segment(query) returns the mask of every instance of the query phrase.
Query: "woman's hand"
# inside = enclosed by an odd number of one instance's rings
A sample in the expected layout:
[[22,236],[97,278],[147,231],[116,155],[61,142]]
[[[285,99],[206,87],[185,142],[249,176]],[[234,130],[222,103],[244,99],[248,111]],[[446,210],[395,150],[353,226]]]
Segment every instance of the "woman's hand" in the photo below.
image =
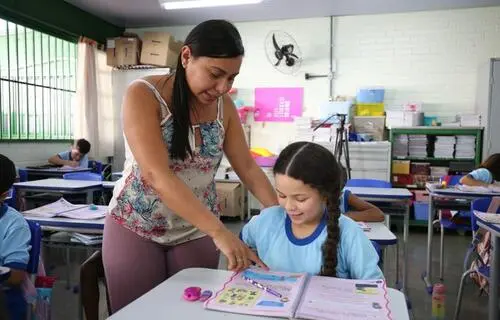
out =
[[238,272],[247,268],[254,262],[259,266],[267,270],[267,266],[262,262],[254,252],[250,249],[236,236],[232,232],[225,228],[219,231],[213,236],[213,240],[218,249],[228,258],[228,268],[229,270]]

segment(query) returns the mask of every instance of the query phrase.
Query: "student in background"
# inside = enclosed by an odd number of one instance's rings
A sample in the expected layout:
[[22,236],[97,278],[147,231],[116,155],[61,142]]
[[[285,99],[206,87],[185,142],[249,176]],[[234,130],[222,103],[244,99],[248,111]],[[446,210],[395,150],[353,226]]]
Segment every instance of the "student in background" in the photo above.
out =
[[479,167],[479,168],[471,172],[465,176],[461,178],[460,183],[464,185],[473,186],[479,186],[488,187],[493,184],[496,184],[497,181],[500,181],[500,153],[496,153],[488,157]]
[[26,314],[27,306],[21,286],[22,282],[26,279],[26,272],[29,256],[31,233],[27,223],[21,214],[14,209],[6,205],[4,201],[16,178],[16,170],[13,162],[6,157],[0,154],[0,265],[11,269],[10,277],[2,285],[7,307],[11,320],[26,320]]
[[87,155],[91,148],[91,144],[87,140],[83,139],[78,139],[75,143],[70,150],[62,152],[58,154],[54,155],[48,159],[48,162],[55,165],[56,165],[87,168],[89,160]]
[[254,217],[244,227],[240,236],[249,247],[256,249],[259,257],[272,270],[294,272],[304,272],[342,278],[359,279],[379,279],[384,277],[378,265],[379,258],[372,244],[357,223],[342,213],[341,195],[344,182],[342,169],[331,152],[317,144],[306,142],[296,142],[286,147],[280,154],[273,169],[278,197],[279,205],[264,209],[260,215]]

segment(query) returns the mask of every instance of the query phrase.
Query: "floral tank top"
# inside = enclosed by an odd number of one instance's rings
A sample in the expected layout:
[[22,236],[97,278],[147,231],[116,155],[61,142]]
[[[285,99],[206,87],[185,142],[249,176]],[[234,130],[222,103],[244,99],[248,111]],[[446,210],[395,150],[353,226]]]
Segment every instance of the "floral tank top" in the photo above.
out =
[[[130,150],[125,137],[126,158],[122,178],[116,183],[109,206],[110,216],[121,225],[142,237],[164,245],[174,245],[206,236],[202,232],[168,208],[168,204],[164,204],[157,193],[143,178],[139,167]],[[192,191],[199,200],[215,214],[219,216],[219,211],[214,178],[221,161],[223,153],[224,129],[222,122],[223,113],[222,98],[218,98],[217,119],[197,125],[193,125],[189,138],[192,154],[184,160],[169,158],[169,167]],[[156,88],[150,83],[142,79],[137,79],[151,89],[160,104],[162,121],[161,126],[163,139],[170,150],[173,133],[173,119],[166,103]],[[198,128],[202,140],[200,145],[196,146],[194,133]]]

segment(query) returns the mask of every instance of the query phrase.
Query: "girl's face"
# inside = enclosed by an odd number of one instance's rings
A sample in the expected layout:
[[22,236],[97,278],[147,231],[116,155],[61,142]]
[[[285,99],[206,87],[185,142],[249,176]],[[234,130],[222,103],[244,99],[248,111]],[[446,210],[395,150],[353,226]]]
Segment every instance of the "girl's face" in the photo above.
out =
[[301,181],[282,174],[277,174],[275,177],[276,189],[280,206],[286,209],[287,213],[294,224],[315,224],[320,221],[324,211],[325,200],[317,190],[305,184]]

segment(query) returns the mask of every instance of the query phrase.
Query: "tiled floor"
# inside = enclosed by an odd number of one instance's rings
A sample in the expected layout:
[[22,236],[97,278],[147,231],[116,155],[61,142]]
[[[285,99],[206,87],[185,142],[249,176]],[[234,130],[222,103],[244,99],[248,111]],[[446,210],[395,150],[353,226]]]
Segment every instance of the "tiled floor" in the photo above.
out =
[[[431,299],[426,293],[420,274],[424,271],[426,262],[426,250],[427,238],[426,229],[412,229],[410,235],[409,250],[408,254],[409,262],[408,292],[412,307],[412,311],[416,320],[426,320],[431,319]],[[455,305],[459,282],[462,271],[463,258],[470,240],[470,235],[447,234],[445,240],[446,249],[445,260],[445,283],[447,288],[446,303],[447,319],[452,319]],[[78,295],[71,290],[66,290],[66,282],[62,280],[57,282],[54,289],[52,302],[53,310],[53,320],[59,320],[78,319]],[[461,315],[460,319],[487,319],[487,304],[488,300],[486,296],[478,296],[478,289],[469,281],[464,295]],[[389,286],[394,286],[395,276],[394,252],[392,249],[389,253],[389,261],[386,261],[386,275]],[[73,283],[77,280],[79,270],[77,261],[83,261],[86,252],[72,255],[73,264],[71,265]],[[438,234],[436,233],[434,245],[433,266],[435,275],[437,275],[439,265]],[[63,254],[54,249],[49,256],[52,262],[63,261]],[[242,222],[225,222],[237,234],[242,227]],[[65,269],[61,262],[53,271],[65,280]],[[106,317],[104,298],[101,295],[102,319]],[[221,257],[220,268],[225,268],[226,262]],[[162,315],[161,319],[167,319]]]

